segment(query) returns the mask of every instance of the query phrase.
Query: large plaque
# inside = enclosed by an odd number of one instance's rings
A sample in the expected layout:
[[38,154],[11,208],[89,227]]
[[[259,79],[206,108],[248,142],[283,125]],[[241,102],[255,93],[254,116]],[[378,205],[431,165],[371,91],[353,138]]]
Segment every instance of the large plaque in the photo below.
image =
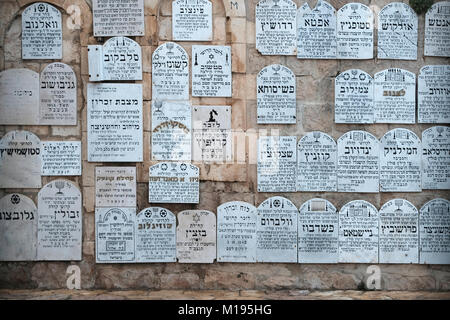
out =
[[82,244],[82,200],[80,190],[70,181],[58,179],[47,184],[38,192],[38,233],[37,260],[43,260],[54,261],[63,260],[77,261],[81,260]]
[[342,207],[339,213],[339,263],[378,263],[379,246],[379,219],[377,209],[369,202],[362,200],[355,200],[348,203]]
[[37,209],[33,201],[29,198],[21,194],[6,194],[0,201],[0,261],[31,261],[36,259],[37,245]]
[[186,210],[178,213],[177,240],[177,254],[178,262],[183,263],[213,263],[216,256],[216,218],[214,213],[206,210]]
[[296,136],[260,136],[258,143],[257,181],[258,187],[258,192],[296,192],[296,168],[297,164],[296,155]]
[[81,157],[81,141],[41,141],[42,147],[42,160],[41,176],[80,176],[82,172]]
[[144,22],[144,0],[129,0],[125,1],[121,0],[93,0],[92,6],[93,12],[93,21],[94,37],[121,36],[144,36],[145,29]]
[[421,264],[450,264],[450,202],[447,200],[438,198],[428,202],[420,209],[419,220],[419,238],[420,236],[419,255]]
[[257,245],[256,252],[257,262],[279,262],[294,263],[298,262],[297,242],[298,242],[297,232],[298,218],[298,211],[294,204],[289,200],[283,197],[277,196],[266,199],[257,207],[257,221],[256,225],[257,233]]
[[96,182],[96,207],[136,207],[136,167],[96,167],[96,174],[95,178]]
[[437,127],[432,127],[422,132],[422,147],[423,151],[422,156],[422,189],[450,189],[450,127],[436,126]]
[[88,161],[93,162],[139,162],[143,161],[143,130],[142,126],[143,120],[142,112],[143,108],[142,101],[142,84],[95,84],[89,83],[87,90],[88,100],[87,104],[88,144]]
[[403,199],[393,199],[382,206],[379,212],[379,263],[418,263],[419,259],[419,250],[418,252],[419,240],[418,209],[408,201]]
[[172,35],[173,40],[182,41],[213,41],[212,26],[212,3],[208,0],[176,0],[172,2]]
[[380,140],[380,192],[421,192],[421,160],[422,148],[420,138],[413,132],[409,130],[401,128],[396,128],[386,133]]
[[152,100],[189,100],[189,62],[187,52],[179,45],[173,42],[168,42],[159,46],[152,54]]
[[225,202],[217,208],[217,262],[256,262],[256,226],[257,214],[256,209],[253,205],[241,201]]
[[309,132],[300,139],[297,146],[297,191],[337,191],[337,147],[336,143],[332,137],[322,132],[317,131],[313,132]]
[[149,168],[149,203],[199,203],[199,168],[189,163],[181,162],[161,162],[154,165]]
[[351,192],[374,193],[379,192],[379,141],[375,136],[365,131],[356,130],[347,132],[338,139],[337,146],[338,151],[337,160],[338,192]]
[[450,17],[450,1],[440,1],[433,4],[431,8],[427,12],[425,16],[425,23],[424,56],[435,56],[450,57],[450,25],[449,21]]
[[378,59],[390,59],[413,60],[417,60],[418,21],[417,15],[414,11],[408,4],[400,2],[392,2],[382,8],[378,15],[378,41],[377,45],[378,53]]
[[39,125],[39,74],[29,69],[21,68],[19,69],[10,69],[0,72],[0,124],[5,125],[19,124],[26,125]]
[[76,76],[71,67],[63,63],[56,62],[48,65],[45,68],[41,73],[40,78],[40,89],[39,93],[40,101],[40,116],[39,125],[77,125],[77,81]]
[[350,69],[338,75],[335,79],[335,123],[374,123],[374,102],[373,95],[374,85],[373,78],[367,73],[358,69]]
[[135,261],[135,226],[136,208],[130,208],[117,207],[111,208],[101,208],[97,207],[95,211],[96,237],[96,263],[130,263]]
[[38,2],[32,4],[25,9],[22,14],[22,59],[62,59],[62,25],[61,14],[57,8],[47,3]]
[[260,124],[270,124],[274,123],[295,124],[296,122],[296,79],[294,73],[287,67],[277,64],[273,64],[262,69],[257,76],[257,122]]
[[297,6],[293,1],[287,0],[262,0],[257,3],[255,10],[256,48],[262,55],[296,55],[297,50],[296,37],[296,16]]
[[430,65],[421,68],[418,78],[418,123],[450,123],[450,65]]
[[310,59],[335,59],[337,46],[336,41],[336,10],[332,5],[325,1],[319,0],[314,9],[311,9],[308,3],[306,2],[297,10],[297,31],[298,29],[297,42],[298,46],[297,50],[297,58]]
[[176,217],[172,212],[166,209],[158,207],[150,207],[142,210],[136,217],[136,223],[135,227],[136,237],[135,249],[136,257],[136,262],[176,262]]
[[231,57],[231,46],[192,45],[192,96],[203,97],[232,97],[232,80]]
[[338,263],[338,232],[339,234],[338,215],[336,209],[330,202],[324,199],[315,198],[307,201],[299,208],[298,233],[298,263]]
[[373,13],[369,7],[360,3],[348,3],[339,9],[337,13],[337,59],[373,59],[373,26],[374,20]]
[[39,138],[31,132],[25,131],[10,131],[3,136],[0,141],[0,188],[41,188],[41,143]]

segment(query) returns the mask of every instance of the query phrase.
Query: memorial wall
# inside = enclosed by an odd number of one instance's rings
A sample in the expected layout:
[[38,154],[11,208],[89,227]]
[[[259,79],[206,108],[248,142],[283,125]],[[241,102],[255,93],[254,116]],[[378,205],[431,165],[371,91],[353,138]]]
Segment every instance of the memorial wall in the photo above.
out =
[[0,2],[0,288],[66,289],[66,269],[70,264],[81,267],[81,289],[310,289],[362,289],[368,275],[367,266],[379,265],[383,290],[450,290],[450,2],[438,1],[426,12],[416,13],[407,1],[369,0],[127,0],[53,0],[47,1],[7,0]]

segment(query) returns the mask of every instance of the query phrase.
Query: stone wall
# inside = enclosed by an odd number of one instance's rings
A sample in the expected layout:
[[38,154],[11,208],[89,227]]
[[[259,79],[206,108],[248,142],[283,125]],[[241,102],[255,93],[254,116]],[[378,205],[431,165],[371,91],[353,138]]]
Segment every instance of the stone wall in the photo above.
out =
[[[256,189],[256,134],[261,130],[279,130],[279,135],[294,135],[300,138],[304,133],[314,130],[324,131],[336,139],[346,132],[354,129],[367,130],[378,138],[395,127],[405,127],[419,135],[433,125],[392,125],[388,124],[348,125],[334,123],[334,77],[349,68],[358,68],[372,74],[389,67],[403,68],[417,74],[422,66],[430,64],[448,64],[450,59],[423,57],[424,13],[419,16],[419,48],[417,61],[383,60],[300,60],[293,56],[261,56],[255,48],[255,5],[260,0],[213,0],[214,45],[232,45],[233,98],[191,98],[192,104],[232,105],[232,128],[247,133],[246,143],[237,135],[235,142],[240,152],[235,152],[235,164],[200,164],[200,203],[196,205],[162,205],[175,213],[185,209],[206,209],[215,212],[218,205],[228,201],[239,200],[248,202],[256,206],[272,195],[282,195],[292,200],[297,207],[311,198],[322,197],[332,202],[338,209],[351,200],[364,199],[379,207],[392,198],[405,198],[419,208],[427,201],[438,197],[449,198],[449,191],[427,191],[403,194],[395,193],[361,194],[300,192],[284,194],[258,193]],[[81,266],[81,289],[232,289],[262,290],[269,289],[362,289],[368,265],[360,264],[309,265],[305,264],[243,264],[233,263],[195,264],[162,263],[150,264],[95,264],[95,234],[94,213],[95,195],[94,168],[101,165],[117,165],[115,164],[87,163],[86,102],[86,90],[88,79],[87,45],[102,43],[93,37],[91,0],[50,0],[63,14],[63,62],[70,65],[76,73],[78,81],[78,126],[0,126],[0,137],[10,130],[21,129],[28,130],[38,135],[41,140],[83,140],[83,175],[70,179],[81,188],[83,196],[83,260],[79,262],[40,262],[0,263],[0,288],[28,288],[57,289],[66,287],[66,269],[71,263]],[[136,163],[138,179],[138,212],[148,206],[148,167],[155,163],[150,161],[151,54],[159,44],[171,40],[171,0],[145,0],[145,37],[132,37],[142,46],[143,58],[144,116],[144,163]],[[274,62],[288,66],[295,74],[297,82],[297,125],[257,125],[256,120],[256,75],[264,67]],[[21,13],[32,0],[1,0],[0,5],[0,70],[24,67],[40,72],[51,60],[21,60]],[[450,266],[414,265],[380,265],[383,290],[450,290]],[[1,189],[0,196],[12,192],[21,192],[37,202],[38,189]],[[371,7],[375,14],[391,0],[358,0]],[[328,0],[337,9],[352,0]],[[178,42],[190,53],[193,42]],[[58,177],[42,177],[44,184]],[[316,0],[308,0],[309,5],[315,5]],[[300,6],[304,0],[293,0]]]

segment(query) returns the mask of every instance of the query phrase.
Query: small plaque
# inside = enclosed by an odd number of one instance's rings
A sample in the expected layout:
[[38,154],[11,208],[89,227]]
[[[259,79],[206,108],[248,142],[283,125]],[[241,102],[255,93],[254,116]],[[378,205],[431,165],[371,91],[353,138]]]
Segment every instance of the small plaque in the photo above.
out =
[[96,207],[112,207],[116,206],[121,207],[136,207],[136,167],[96,167]]
[[427,12],[425,16],[425,25],[424,48],[424,56],[431,56],[450,57],[450,25],[449,21],[450,17],[450,1],[440,1],[433,4]]
[[422,156],[422,177],[423,189],[437,189],[450,190],[450,127],[436,126],[423,131],[422,136],[422,147],[423,151]]
[[418,123],[450,123],[450,65],[432,65],[421,67],[418,79]]
[[81,157],[81,141],[41,141],[42,147],[42,165],[41,172],[42,176],[79,176],[82,174]]
[[212,26],[212,6],[211,1],[205,0],[176,0],[172,2],[172,29],[173,39],[179,41],[213,41]]

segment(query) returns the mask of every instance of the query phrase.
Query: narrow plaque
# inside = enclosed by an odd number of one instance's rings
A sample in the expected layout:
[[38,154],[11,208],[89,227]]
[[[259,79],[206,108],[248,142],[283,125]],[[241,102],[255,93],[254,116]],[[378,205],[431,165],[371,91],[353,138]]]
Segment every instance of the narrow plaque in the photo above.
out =
[[422,177],[423,189],[441,189],[446,190],[450,189],[450,127],[436,126],[428,129],[422,132],[422,147],[423,151],[422,156]]
[[424,48],[424,56],[433,56],[450,57],[450,2],[448,1],[439,1],[441,2],[434,3],[425,15],[425,25]]
[[96,207],[136,207],[136,167],[96,167]]
[[210,0],[176,0],[172,2],[172,30],[173,40],[182,41],[213,41],[212,30],[212,5]]
[[42,165],[41,172],[42,176],[81,176],[82,171],[81,160],[81,141],[41,141],[42,147]]
[[418,79],[418,123],[450,123],[450,65],[432,65],[421,67]]

